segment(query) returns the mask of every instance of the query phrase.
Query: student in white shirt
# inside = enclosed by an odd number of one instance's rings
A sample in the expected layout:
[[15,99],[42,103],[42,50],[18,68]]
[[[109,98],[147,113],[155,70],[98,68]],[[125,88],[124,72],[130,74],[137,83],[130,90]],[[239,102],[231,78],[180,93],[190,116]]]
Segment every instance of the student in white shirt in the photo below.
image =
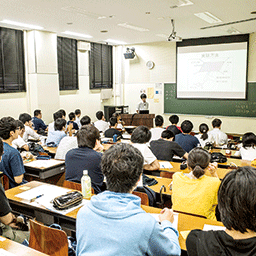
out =
[[52,132],[55,131],[54,124],[55,121],[59,118],[65,119],[65,116],[63,115],[63,111],[61,110],[58,111],[53,114],[53,117],[54,121],[48,125],[48,132]]
[[80,109],[76,109],[75,112],[76,119],[75,120],[75,124],[76,122],[80,130],[81,126],[80,119],[81,114],[81,110]]
[[199,129],[200,133],[194,136],[199,140],[199,141],[201,145],[201,146],[203,149],[206,144],[206,143],[210,143],[214,141],[213,140],[209,134],[208,135],[209,128],[207,124],[203,123],[201,125],[200,123]]
[[102,111],[98,111],[96,114],[96,116],[98,120],[98,121],[95,122],[94,125],[99,131],[99,132],[103,132],[104,133],[108,128],[109,130],[109,125],[105,120],[105,119],[104,115]]
[[208,133],[208,135],[212,137],[214,142],[216,145],[220,145],[227,144],[228,142],[228,137],[225,133],[220,130],[221,128],[222,121],[221,120],[216,118],[212,122],[213,130]]
[[140,110],[148,110],[149,108],[149,104],[150,103],[146,102],[147,97],[146,94],[142,93],[140,97],[142,101],[138,103],[136,111],[137,111],[138,114]]
[[18,134],[19,134],[17,139],[13,140],[12,142],[12,146],[17,149],[17,148],[22,149],[26,149],[24,150],[29,151],[29,147],[25,141],[23,140],[23,136],[25,132],[25,127],[23,123],[19,120],[16,120],[17,124],[17,128],[19,129]]
[[151,134],[151,137],[150,142],[154,140],[157,140],[161,138],[161,135],[164,130],[163,125],[164,121],[162,116],[161,115],[157,115],[155,118],[155,126],[156,126],[155,128],[151,128],[150,130]]
[[117,127],[115,128],[120,129],[122,129],[123,131],[124,127],[123,127],[125,124],[123,120],[122,122],[121,115],[118,113],[116,112],[112,114],[112,117],[116,117],[117,119]]

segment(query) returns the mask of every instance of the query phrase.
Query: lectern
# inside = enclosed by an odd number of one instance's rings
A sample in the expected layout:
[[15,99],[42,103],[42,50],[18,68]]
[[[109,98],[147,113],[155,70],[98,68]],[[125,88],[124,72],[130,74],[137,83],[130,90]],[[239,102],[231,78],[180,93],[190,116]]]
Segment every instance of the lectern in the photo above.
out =
[[148,127],[149,128],[153,128],[153,119],[155,118],[155,114],[140,114],[134,113],[136,114],[121,114],[121,117],[122,119],[125,123],[125,125],[130,126],[130,125],[134,126],[138,126],[143,125]]

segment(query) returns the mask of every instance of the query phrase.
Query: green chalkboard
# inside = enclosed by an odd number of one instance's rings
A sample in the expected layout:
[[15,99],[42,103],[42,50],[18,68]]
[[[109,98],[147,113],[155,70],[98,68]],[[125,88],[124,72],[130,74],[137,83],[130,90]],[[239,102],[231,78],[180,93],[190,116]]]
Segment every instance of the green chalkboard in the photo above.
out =
[[256,117],[256,83],[248,83],[248,87],[247,100],[225,100],[203,99],[176,99],[176,84],[164,84],[164,113],[188,114],[201,115],[211,115],[228,116],[251,117]]

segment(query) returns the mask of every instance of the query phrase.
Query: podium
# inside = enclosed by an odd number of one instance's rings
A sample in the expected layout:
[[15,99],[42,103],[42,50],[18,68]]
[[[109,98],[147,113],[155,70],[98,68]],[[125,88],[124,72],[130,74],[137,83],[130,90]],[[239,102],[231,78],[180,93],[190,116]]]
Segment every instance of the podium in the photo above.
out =
[[124,121],[126,126],[130,126],[130,125],[134,126],[138,126],[143,125],[148,127],[149,128],[153,128],[153,119],[155,118],[155,114],[140,114],[134,113],[136,114],[121,114],[121,117],[123,121]]

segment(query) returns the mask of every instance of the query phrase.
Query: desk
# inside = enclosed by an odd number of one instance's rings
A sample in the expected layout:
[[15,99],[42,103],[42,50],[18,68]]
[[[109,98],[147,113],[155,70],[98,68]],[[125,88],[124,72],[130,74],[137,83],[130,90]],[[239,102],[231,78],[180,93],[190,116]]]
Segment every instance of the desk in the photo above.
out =
[[147,186],[150,188],[156,192],[156,193],[160,193],[160,190],[163,184],[166,188],[166,192],[165,193],[163,189],[162,192],[163,194],[171,196],[172,195],[172,191],[169,190],[169,184],[171,183],[172,179],[167,178],[159,177],[148,175],[147,175],[148,177],[156,179],[158,182],[158,184],[151,186]]
[[8,239],[1,236],[0,237],[0,248],[1,248],[15,255],[22,256],[29,256],[27,255],[34,256],[48,256],[45,254],[40,252],[26,246],[22,245],[18,243]]
[[43,149],[47,151],[49,151],[49,155],[54,158],[55,155],[57,150],[57,147],[53,147],[43,146]]

